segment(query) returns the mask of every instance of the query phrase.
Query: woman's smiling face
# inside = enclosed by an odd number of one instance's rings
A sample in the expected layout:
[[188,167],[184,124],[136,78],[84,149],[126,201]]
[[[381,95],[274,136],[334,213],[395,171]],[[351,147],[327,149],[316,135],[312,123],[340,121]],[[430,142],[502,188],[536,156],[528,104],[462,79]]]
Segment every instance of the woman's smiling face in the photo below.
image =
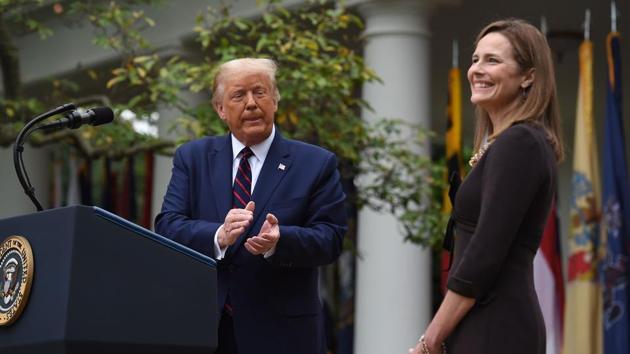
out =
[[504,111],[519,97],[527,79],[526,74],[515,60],[513,46],[503,34],[496,32],[491,32],[484,36],[478,43],[472,58],[472,62],[467,75],[471,89],[471,102],[487,111],[490,117],[499,118]]

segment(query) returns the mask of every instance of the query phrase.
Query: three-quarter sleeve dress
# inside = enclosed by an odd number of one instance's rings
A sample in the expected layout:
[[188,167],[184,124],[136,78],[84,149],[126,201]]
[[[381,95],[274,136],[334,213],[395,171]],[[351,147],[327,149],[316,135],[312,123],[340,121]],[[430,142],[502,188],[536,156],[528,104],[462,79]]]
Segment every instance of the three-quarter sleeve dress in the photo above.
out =
[[455,201],[453,216],[455,221],[453,261],[447,284],[448,289],[467,297],[475,298],[476,302],[447,339],[448,354],[499,354],[545,354],[545,328],[533,282],[533,260],[538,248],[556,189],[557,166],[553,149],[543,129],[530,123],[521,123],[509,127],[497,137],[460,186]]

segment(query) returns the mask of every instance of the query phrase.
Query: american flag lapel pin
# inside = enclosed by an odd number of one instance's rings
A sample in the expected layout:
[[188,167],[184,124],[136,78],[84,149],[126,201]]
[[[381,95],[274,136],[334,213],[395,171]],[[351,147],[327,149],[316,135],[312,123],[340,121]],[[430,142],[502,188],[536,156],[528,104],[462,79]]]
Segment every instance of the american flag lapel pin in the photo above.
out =
[[284,164],[280,163],[279,162],[278,168],[279,170],[284,171],[285,171],[286,167]]

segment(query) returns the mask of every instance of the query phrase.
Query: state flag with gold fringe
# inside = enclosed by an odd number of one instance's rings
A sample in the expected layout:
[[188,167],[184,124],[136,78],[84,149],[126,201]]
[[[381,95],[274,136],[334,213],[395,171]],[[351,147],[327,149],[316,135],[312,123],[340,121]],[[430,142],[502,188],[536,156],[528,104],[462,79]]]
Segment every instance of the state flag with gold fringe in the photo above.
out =
[[584,40],[579,46],[579,75],[578,96],[576,113],[572,185],[568,247],[568,276],[564,328],[564,341],[563,354],[602,354],[602,300],[597,271],[599,262],[600,232],[599,227],[601,198],[600,187],[599,168],[593,118],[593,46],[591,40]]

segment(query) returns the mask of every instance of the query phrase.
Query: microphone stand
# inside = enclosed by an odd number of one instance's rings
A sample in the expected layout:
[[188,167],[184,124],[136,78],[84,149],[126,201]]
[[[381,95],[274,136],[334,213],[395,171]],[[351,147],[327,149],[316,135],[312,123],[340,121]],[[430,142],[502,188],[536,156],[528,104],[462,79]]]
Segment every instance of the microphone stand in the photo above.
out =
[[30,134],[38,128],[31,130],[36,124],[52,116],[72,110],[76,109],[75,105],[71,103],[65,104],[45,113],[41,114],[30,121],[22,128],[17,137],[14,146],[13,156],[14,164],[17,176],[20,183],[24,189],[25,194],[31,199],[38,211],[44,210],[41,204],[35,196],[35,190],[28,177],[22,156],[24,149],[23,145]]

